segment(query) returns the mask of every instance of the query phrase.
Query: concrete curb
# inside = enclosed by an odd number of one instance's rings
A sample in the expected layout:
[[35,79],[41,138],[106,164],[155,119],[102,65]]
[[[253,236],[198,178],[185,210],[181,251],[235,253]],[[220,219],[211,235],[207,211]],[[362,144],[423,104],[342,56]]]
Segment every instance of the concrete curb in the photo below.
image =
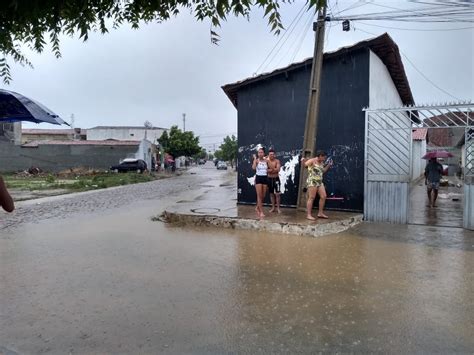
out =
[[263,220],[263,221],[252,219],[206,215],[183,214],[168,211],[164,211],[160,217],[153,219],[179,226],[195,226],[214,227],[230,229],[250,230],[263,231],[275,233],[294,235],[318,237],[342,232],[361,223],[363,219],[362,215],[332,222],[317,224],[280,223]]

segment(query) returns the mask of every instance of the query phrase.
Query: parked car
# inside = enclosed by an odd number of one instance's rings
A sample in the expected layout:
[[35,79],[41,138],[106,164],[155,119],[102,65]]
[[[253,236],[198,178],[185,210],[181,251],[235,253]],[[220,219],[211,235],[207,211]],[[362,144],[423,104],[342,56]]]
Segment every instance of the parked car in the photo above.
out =
[[226,162],[222,161],[219,161],[217,164],[217,169],[220,170],[227,170],[227,166]]
[[198,162],[199,165],[203,165],[206,164],[206,160],[204,159],[199,159]]
[[145,161],[140,159],[125,159],[119,164],[111,167],[110,170],[111,170],[118,173],[119,172],[134,172],[141,173],[147,170],[147,165]]

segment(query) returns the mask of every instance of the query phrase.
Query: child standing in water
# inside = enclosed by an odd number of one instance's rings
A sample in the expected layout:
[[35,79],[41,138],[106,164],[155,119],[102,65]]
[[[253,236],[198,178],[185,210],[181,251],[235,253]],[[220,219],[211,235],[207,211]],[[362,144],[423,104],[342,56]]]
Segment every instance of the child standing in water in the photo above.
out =
[[327,165],[323,165],[326,159],[326,153],[320,150],[315,157],[310,159],[301,158],[301,161],[308,170],[307,187],[307,218],[309,220],[315,220],[312,214],[313,203],[318,193],[320,198],[319,203],[319,208],[317,217],[325,219],[329,218],[324,213],[324,208],[327,195],[323,181],[323,174],[327,172],[333,164],[330,161]]

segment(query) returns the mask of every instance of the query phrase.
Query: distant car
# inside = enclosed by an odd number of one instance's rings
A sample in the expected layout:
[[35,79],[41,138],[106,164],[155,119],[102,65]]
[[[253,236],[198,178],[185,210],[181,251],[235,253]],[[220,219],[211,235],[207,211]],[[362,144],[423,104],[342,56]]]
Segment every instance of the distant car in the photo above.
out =
[[227,166],[226,162],[222,161],[219,161],[216,166],[218,170],[227,170]]
[[206,160],[202,159],[199,159],[198,162],[199,165],[203,165],[206,164]]
[[147,166],[146,162],[140,159],[125,159],[119,164],[111,167],[110,170],[111,170],[118,173],[119,172],[134,172],[141,173],[147,170]]

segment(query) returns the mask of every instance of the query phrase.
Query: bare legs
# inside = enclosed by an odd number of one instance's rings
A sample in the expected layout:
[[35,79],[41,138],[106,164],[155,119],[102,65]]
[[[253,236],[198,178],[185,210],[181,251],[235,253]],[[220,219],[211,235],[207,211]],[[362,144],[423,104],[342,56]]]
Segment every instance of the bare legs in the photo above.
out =
[[261,218],[265,217],[263,210],[263,202],[266,192],[266,188],[268,187],[264,184],[256,184],[255,186],[257,197],[257,202],[256,211],[257,215]]
[[306,208],[307,212],[307,216],[306,218],[310,220],[314,220],[316,219],[312,216],[312,212],[313,204],[317,194],[319,194],[320,199],[319,201],[319,205],[318,218],[323,218],[327,220],[328,216],[324,214],[324,208],[327,196],[326,191],[324,186],[320,186],[318,187],[308,187],[307,202]]
[[428,207],[436,207],[436,202],[438,195],[438,189],[434,189],[430,188],[427,190],[428,196],[428,200],[429,202]]
[[309,220],[315,220],[315,219],[312,215],[312,211],[314,200],[316,196],[318,188],[316,187],[308,187],[307,196],[307,203],[306,207],[307,213],[307,217],[305,217]]
[[279,213],[281,213],[280,207],[280,203],[281,199],[280,193],[276,193],[274,194],[270,193],[270,198],[272,206],[272,207],[269,212],[271,213],[275,212],[275,210]]

